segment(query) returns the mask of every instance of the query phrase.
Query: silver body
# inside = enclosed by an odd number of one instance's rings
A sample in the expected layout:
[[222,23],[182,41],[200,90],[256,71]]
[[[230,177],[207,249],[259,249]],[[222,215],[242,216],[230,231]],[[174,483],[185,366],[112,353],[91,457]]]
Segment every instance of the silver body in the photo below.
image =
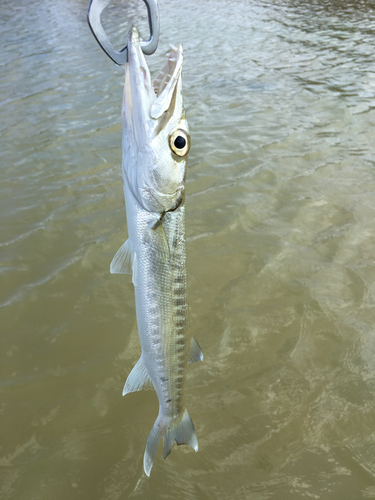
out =
[[142,351],[141,357],[126,381],[123,394],[139,390],[151,383],[159,398],[159,414],[147,442],[144,460],[144,470],[149,476],[159,441],[164,438],[164,458],[168,455],[175,440],[179,444],[188,444],[197,451],[198,444],[193,424],[185,407],[184,390],[187,363],[203,359],[198,343],[189,337],[187,331],[187,297],[184,190],[187,154],[190,146],[190,138],[182,102],[182,47],[173,48],[164,67],[153,83],[141,50],[138,31],[133,27],[128,36],[128,62],[125,69],[125,83],[122,115],[123,125],[123,177],[129,238],[115,255],[111,265],[111,272],[118,273],[131,272],[135,291],[137,321]]

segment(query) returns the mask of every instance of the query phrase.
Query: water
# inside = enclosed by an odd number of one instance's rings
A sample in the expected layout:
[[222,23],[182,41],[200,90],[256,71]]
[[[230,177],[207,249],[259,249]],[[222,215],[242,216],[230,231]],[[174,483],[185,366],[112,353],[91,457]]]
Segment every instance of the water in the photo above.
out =
[[[121,140],[120,111],[124,69],[116,67],[100,50],[86,24],[87,0],[3,0],[0,9],[2,50],[0,81],[1,99],[0,242],[1,276],[0,299],[0,498],[23,500],[218,499],[291,500],[304,498],[351,500],[375,498],[375,262],[375,145],[373,128],[375,120],[375,4],[369,1],[281,0],[161,0],[161,41],[157,54],[148,58],[152,72],[160,68],[169,43],[184,44],[184,96],[192,137],[186,198],[190,328],[204,351],[205,361],[189,367],[186,402],[198,434],[199,452],[180,446],[164,461],[159,447],[150,479],[142,471],[144,446],[157,414],[157,395],[147,390],[121,398],[123,385],[140,352],[135,316],[133,286],[125,277],[109,275],[109,262],[127,236],[121,178]],[[116,2],[108,8],[103,20],[119,48],[131,23],[148,32],[144,2],[132,0],[124,5]]]

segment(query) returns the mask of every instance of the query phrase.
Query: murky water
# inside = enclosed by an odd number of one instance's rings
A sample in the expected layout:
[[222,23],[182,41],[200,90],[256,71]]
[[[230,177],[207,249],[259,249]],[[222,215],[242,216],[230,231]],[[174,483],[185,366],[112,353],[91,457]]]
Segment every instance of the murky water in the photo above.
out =
[[[188,367],[187,404],[198,434],[199,453],[185,447],[175,448],[165,462],[159,448],[150,479],[143,474],[142,460],[146,441],[157,414],[157,398],[151,390],[121,397],[122,387],[140,352],[135,316],[133,287],[129,279],[109,274],[109,262],[127,235],[121,178],[121,137],[120,114],[123,72],[103,54],[86,25],[87,0],[3,0],[0,7],[2,50],[1,54],[0,287],[0,499],[34,500],[205,499],[297,500],[303,498],[350,500],[375,498],[375,133],[375,4],[368,1],[288,0],[160,0],[162,33],[158,53],[148,58],[151,70],[158,70],[170,43],[184,43],[184,95],[192,137],[187,186],[187,218],[190,325],[204,352],[205,361]],[[120,46],[132,22],[147,32],[146,7],[138,0],[109,7],[104,22]]]

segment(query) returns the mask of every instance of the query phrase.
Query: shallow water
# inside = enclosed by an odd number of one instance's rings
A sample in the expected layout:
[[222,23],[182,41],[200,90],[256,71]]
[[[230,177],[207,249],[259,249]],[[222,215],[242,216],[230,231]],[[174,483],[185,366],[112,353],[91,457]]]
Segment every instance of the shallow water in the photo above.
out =
[[[2,50],[0,80],[1,101],[0,240],[1,279],[0,294],[0,498],[21,500],[60,499],[212,499],[291,500],[303,498],[350,500],[375,498],[375,259],[375,133],[375,3],[314,0],[218,0],[160,1],[161,37],[157,53],[147,59],[153,72],[160,68],[169,43],[184,45],[184,96],[192,137],[186,197],[190,327],[205,353],[204,362],[189,366],[186,402],[198,433],[199,452],[176,446],[165,462],[159,447],[150,479],[144,475],[142,465],[145,443],[157,414],[157,398],[151,390],[121,397],[122,387],[140,352],[135,316],[133,287],[129,279],[109,274],[109,262],[127,236],[121,178],[121,108],[123,69],[115,66],[99,48],[86,23],[87,0],[4,0],[0,7]],[[132,22],[147,34],[146,10],[142,1],[132,0],[124,5],[115,2],[108,8],[103,20],[119,48]]]

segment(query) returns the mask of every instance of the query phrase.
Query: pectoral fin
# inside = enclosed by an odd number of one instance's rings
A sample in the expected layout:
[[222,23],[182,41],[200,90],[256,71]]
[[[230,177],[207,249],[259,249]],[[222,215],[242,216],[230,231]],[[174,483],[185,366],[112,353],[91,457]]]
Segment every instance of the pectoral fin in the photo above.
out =
[[130,373],[126,381],[122,394],[123,396],[129,393],[138,391],[142,389],[148,389],[153,387],[152,383],[146,368],[144,364],[142,355]]
[[154,251],[161,261],[168,262],[170,255],[170,251],[168,242],[164,228],[160,220],[151,226],[145,234],[145,243],[149,246],[150,250]]
[[195,362],[203,360],[203,354],[201,349],[198,343],[194,337],[192,337],[189,353],[188,359],[188,363],[195,363]]

